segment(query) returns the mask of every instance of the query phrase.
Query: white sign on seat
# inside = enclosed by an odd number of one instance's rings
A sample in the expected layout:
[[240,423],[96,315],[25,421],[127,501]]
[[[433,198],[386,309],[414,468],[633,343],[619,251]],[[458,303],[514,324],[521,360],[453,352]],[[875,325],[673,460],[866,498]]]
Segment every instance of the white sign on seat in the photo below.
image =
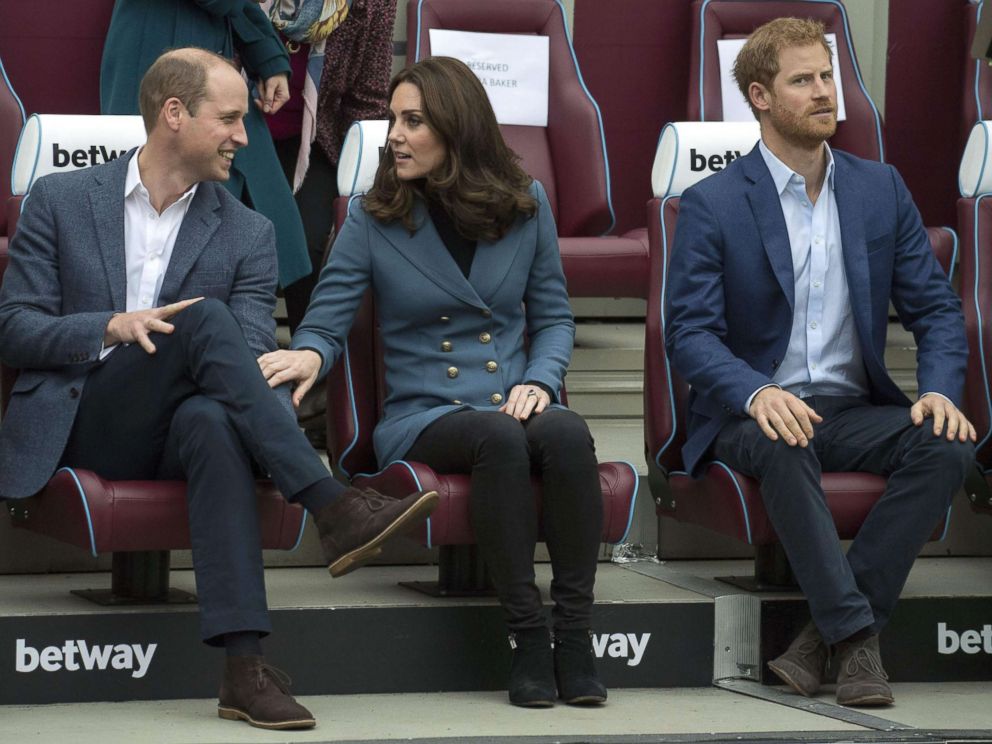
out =
[[748,153],[755,145],[760,137],[759,124],[752,118],[751,122],[676,122],[667,124],[663,129],[657,146],[651,178],[654,195],[658,198],[680,195],[683,191],[704,178],[725,168],[734,160]]
[[[733,76],[733,66],[740,51],[746,41],[743,37],[739,39],[721,39],[717,41],[720,71],[722,109],[724,121],[752,121],[754,117]],[[831,49],[833,73],[837,94],[837,121],[843,121],[846,117],[846,113],[838,54],[836,34],[830,33],[824,34]]]
[[338,193],[343,197],[366,193],[372,186],[387,140],[389,122],[385,120],[365,120],[352,123],[345,137],[338,162],[337,175]]
[[549,38],[545,36],[468,32],[443,29],[430,29],[431,55],[453,57],[460,60],[473,70],[484,86],[499,124],[547,127],[548,117],[549,66]]
[[47,174],[74,170],[110,161],[145,143],[146,133],[140,116],[34,115],[28,119],[20,134],[11,173],[12,194],[25,195],[37,179]]

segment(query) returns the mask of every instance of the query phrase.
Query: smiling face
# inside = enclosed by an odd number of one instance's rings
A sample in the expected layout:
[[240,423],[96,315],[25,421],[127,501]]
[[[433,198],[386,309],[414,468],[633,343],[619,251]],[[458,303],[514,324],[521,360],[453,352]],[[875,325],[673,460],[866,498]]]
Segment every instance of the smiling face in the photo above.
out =
[[422,97],[417,85],[405,82],[398,85],[394,91],[390,105],[390,116],[391,122],[388,139],[395,160],[397,177],[402,180],[424,178],[438,167],[443,164],[447,156],[444,144],[427,123],[422,108]]
[[230,179],[230,171],[235,152],[248,144],[247,136],[243,120],[248,110],[248,98],[247,89],[240,75],[227,65],[214,65],[207,71],[206,95],[195,107],[195,113],[186,111],[178,140],[182,169],[186,171],[190,183],[205,181],[224,181]]
[[762,112],[761,118],[763,134],[775,136],[792,145],[807,148],[818,146],[835,134],[837,123],[836,114],[837,108],[836,91],[831,59],[821,44],[781,49],[778,56],[779,70],[769,89],[759,83],[751,83],[750,91],[752,104]]

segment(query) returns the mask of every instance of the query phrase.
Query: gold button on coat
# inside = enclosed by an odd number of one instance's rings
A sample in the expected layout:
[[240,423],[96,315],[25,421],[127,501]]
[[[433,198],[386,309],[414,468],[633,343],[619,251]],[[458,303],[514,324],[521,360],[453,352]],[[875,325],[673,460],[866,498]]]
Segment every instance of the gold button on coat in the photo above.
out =
[[486,309],[481,313],[484,318],[491,318],[492,314],[490,310]]
[[451,352],[453,348],[452,342],[448,341],[443,341],[440,347],[443,352]]
[[440,319],[440,321],[445,323],[450,322],[450,317],[448,316],[441,316]]
[[495,393],[490,396],[491,402],[495,405],[499,405],[503,400],[503,395],[499,393]]
[[487,332],[482,332],[479,336],[480,343],[487,344],[491,342],[491,334]]
[[486,370],[490,373],[495,373],[498,368],[498,363],[494,361],[490,361],[486,363]]
[[457,367],[452,366],[447,369],[447,376],[450,378],[456,378],[460,372]]

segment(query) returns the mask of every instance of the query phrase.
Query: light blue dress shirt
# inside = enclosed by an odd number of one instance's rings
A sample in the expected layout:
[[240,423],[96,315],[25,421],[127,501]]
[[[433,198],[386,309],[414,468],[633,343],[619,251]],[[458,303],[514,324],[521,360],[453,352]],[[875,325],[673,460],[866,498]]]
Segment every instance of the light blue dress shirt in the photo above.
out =
[[[791,246],[794,280],[795,303],[791,333],[786,354],[772,379],[775,384],[799,397],[820,395],[868,397],[868,382],[854,320],[843,259],[839,218],[834,193],[834,163],[830,148],[824,143],[827,159],[824,184],[814,205],[807,196],[805,179],[783,163],[760,140],[759,148],[778,192]],[[751,402],[761,387],[747,399],[746,410],[750,409]]]

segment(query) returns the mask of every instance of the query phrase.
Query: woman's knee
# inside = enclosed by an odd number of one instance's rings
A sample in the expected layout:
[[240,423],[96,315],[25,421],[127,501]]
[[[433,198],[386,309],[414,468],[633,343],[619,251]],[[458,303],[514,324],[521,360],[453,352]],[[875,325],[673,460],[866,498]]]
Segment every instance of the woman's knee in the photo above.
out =
[[505,462],[510,462],[515,459],[521,459],[525,461],[528,455],[528,446],[526,434],[520,422],[508,415],[500,413],[488,413],[478,417],[477,423],[479,430],[478,452],[479,458],[488,457],[498,458]]
[[568,454],[576,454],[595,451],[594,442],[586,421],[578,414],[568,409],[551,409],[541,413],[528,423],[526,430],[528,442],[531,448],[539,448],[543,451],[553,451]]

